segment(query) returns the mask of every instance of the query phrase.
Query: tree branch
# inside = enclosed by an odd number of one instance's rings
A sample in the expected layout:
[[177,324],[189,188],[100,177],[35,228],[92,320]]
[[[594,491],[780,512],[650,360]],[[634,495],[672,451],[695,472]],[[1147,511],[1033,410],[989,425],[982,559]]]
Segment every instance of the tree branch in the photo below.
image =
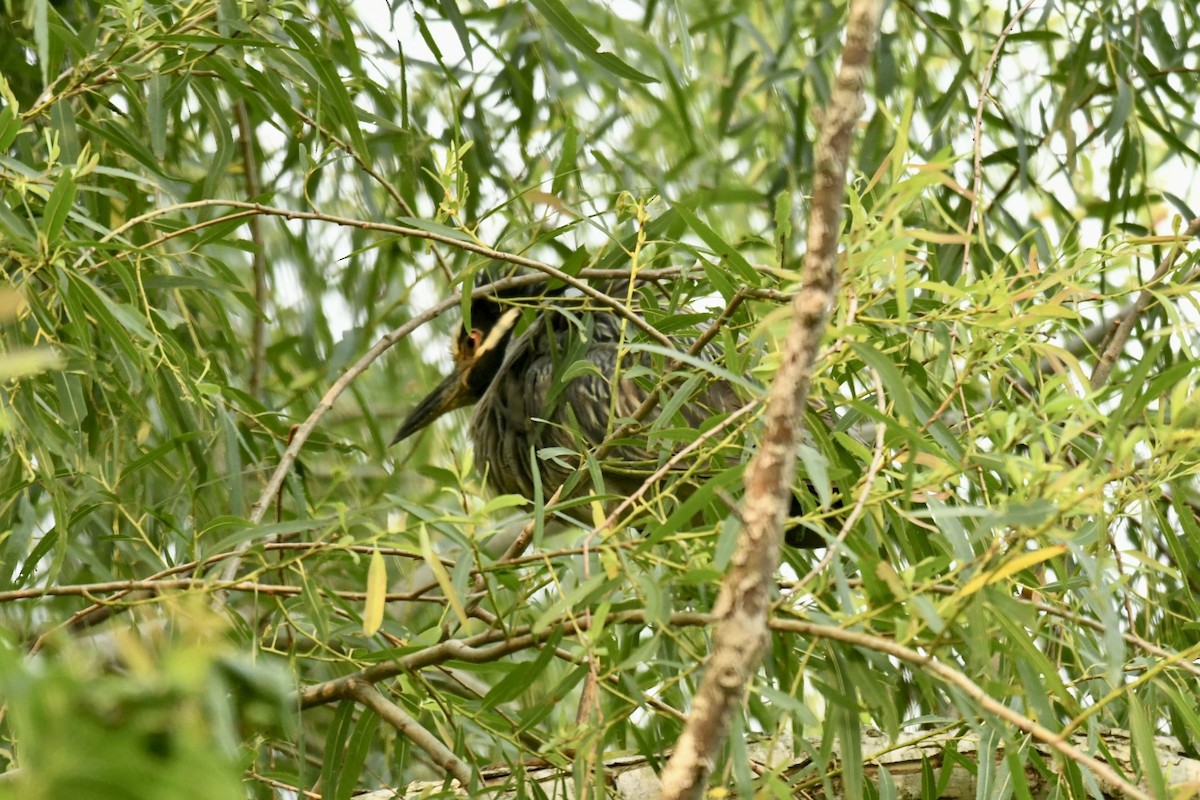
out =
[[882,13],[881,0],[852,0],[842,61],[816,147],[813,193],[801,287],[793,302],[793,317],[778,373],[770,388],[765,415],[765,440],[747,469],[744,521],[730,568],[712,611],[717,621],[712,658],[701,682],[688,721],[662,776],[662,798],[701,798],[727,734],[732,715],[743,699],[768,641],[767,616],[789,499],[796,444],[802,427],[812,370],[836,288],[836,259],[851,135],[865,107],[862,96]]
[[352,685],[349,692],[350,697],[374,712],[428,755],[439,766],[466,788],[471,786],[473,774],[470,766],[456,755],[429,731],[397,705],[388,700],[371,683],[359,682]]
[[[1137,800],[1150,800],[1146,793],[1123,778],[1109,765],[1083,751],[1072,737],[1054,731],[991,696],[959,669],[938,660],[934,656],[884,637],[834,626],[772,617],[765,622],[768,629],[832,641],[881,653],[912,665],[959,691],[987,713],[1022,731],[1069,759],[1087,768],[1111,787]],[[394,661],[373,665],[355,673],[302,689],[298,698],[303,709],[343,699],[358,699],[362,687],[386,679],[409,669],[415,670],[454,659],[475,663],[487,661],[533,646],[560,629],[577,636],[588,629],[588,623],[580,619],[561,618],[545,626],[537,636],[527,628],[511,632],[506,639],[501,631],[489,631],[461,640],[442,642]],[[672,628],[709,626],[718,621],[714,615],[679,612],[670,615],[666,623]],[[605,624],[614,625],[646,623],[646,612],[631,610],[612,615]]]
[[1200,233],[1200,216],[1191,221],[1162,260],[1133,305],[1118,324],[1093,373],[1091,380],[1091,388],[1096,391],[1107,382],[1117,358],[1123,349],[1137,320],[1154,300],[1154,294],[1150,287],[1160,281],[1173,266],[1183,248],[1185,240],[1193,237]]

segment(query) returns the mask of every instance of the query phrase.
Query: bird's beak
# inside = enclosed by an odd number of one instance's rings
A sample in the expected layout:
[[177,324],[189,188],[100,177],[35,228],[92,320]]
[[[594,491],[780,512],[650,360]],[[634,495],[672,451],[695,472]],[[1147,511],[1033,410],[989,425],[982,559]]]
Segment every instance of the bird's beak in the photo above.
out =
[[468,364],[456,364],[454,369],[431,393],[418,403],[402,423],[391,443],[393,445],[417,433],[445,413],[472,404],[474,400],[467,386],[467,379]]

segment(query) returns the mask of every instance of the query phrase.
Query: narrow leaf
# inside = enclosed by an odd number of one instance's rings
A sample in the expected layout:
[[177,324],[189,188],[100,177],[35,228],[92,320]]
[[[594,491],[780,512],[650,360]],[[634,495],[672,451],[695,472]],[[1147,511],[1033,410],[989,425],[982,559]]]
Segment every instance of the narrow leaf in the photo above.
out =
[[16,109],[11,106],[7,106],[0,110],[0,152],[7,150],[12,143],[19,132],[21,124],[16,115]]
[[558,31],[568,45],[615,76],[643,83],[657,83],[654,78],[635,69],[611,53],[599,51],[600,43],[586,28],[559,0],[530,0],[552,27]]
[[978,591],[984,587],[1001,581],[1029,567],[1063,554],[1067,549],[1065,545],[1055,545],[1029,552],[1025,552],[1009,561],[994,571],[984,571],[977,575],[965,584],[959,594],[960,597],[965,597]]
[[421,525],[418,529],[419,540],[422,556],[433,574],[460,623],[465,626],[469,623],[468,617],[462,599],[458,595],[451,577],[433,549],[426,525]]
[[1168,793],[1155,744],[1153,727],[1142,703],[1134,690],[1127,693],[1135,765],[1151,790],[1150,794],[1154,797],[1167,797]]
[[386,603],[387,577],[386,563],[381,553],[376,547],[371,556],[368,570],[365,605],[363,616],[363,634],[368,637],[373,636],[381,628]]
[[717,257],[728,262],[744,281],[751,285],[758,285],[759,281],[758,271],[731,245],[727,242],[715,231],[706,224],[691,210],[680,204],[674,204],[673,207],[691,229],[704,241]]
[[58,182],[47,200],[42,223],[42,229],[48,241],[53,244],[58,237],[74,202],[77,190],[73,170],[64,170]]

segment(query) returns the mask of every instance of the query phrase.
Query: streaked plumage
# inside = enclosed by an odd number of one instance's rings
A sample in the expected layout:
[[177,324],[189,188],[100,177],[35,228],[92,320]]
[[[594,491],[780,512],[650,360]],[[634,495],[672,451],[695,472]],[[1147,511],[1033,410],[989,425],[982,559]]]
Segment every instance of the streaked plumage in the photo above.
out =
[[[523,309],[508,303],[516,297],[480,297],[471,303],[470,328],[461,327],[454,353],[455,369],[403,422],[392,444],[416,433],[446,411],[475,403],[470,429],[477,462],[494,490],[534,498],[537,468],[544,497],[548,497],[580,468],[577,453],[596,447],[612,433],[614,421],[631,417],[646,398],[652,381],[637,366],[649,366],[648,358],[629,355],[621,332],[622,320],[609,310],[566,306],[564,298],[548,298],[524,333],[515,332]],[[635,443],[622,443],[607,455],[601,465],[605,494],[626,496],[639,488],[661,455]],[[697,430],[713,417],[734,411],[742,404],[731,387],[721,380],[710,380],[679,406],[677,423]],[[810,530],[789,530],[788,543],[804,547],[820,546],[824,541]],[[584,478],[572,492],[577,495],[591,493],[592,483]],[[555,455],[555,447],[572,453]]]

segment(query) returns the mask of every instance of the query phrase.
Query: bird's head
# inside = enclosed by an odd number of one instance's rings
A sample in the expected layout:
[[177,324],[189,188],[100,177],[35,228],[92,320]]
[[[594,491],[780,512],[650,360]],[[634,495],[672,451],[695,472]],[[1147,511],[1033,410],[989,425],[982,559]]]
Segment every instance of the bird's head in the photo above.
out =
[[453,348],[453,370],[425,398],[421,400],[402,423],[391,444],[395,444],[415,434],[449,411],[474,404],[482,398],[503,364],[506,348],[522,311],[518,307],[502,305],[495,297],[482,297],[471,301],[469,325],[464,320]]

